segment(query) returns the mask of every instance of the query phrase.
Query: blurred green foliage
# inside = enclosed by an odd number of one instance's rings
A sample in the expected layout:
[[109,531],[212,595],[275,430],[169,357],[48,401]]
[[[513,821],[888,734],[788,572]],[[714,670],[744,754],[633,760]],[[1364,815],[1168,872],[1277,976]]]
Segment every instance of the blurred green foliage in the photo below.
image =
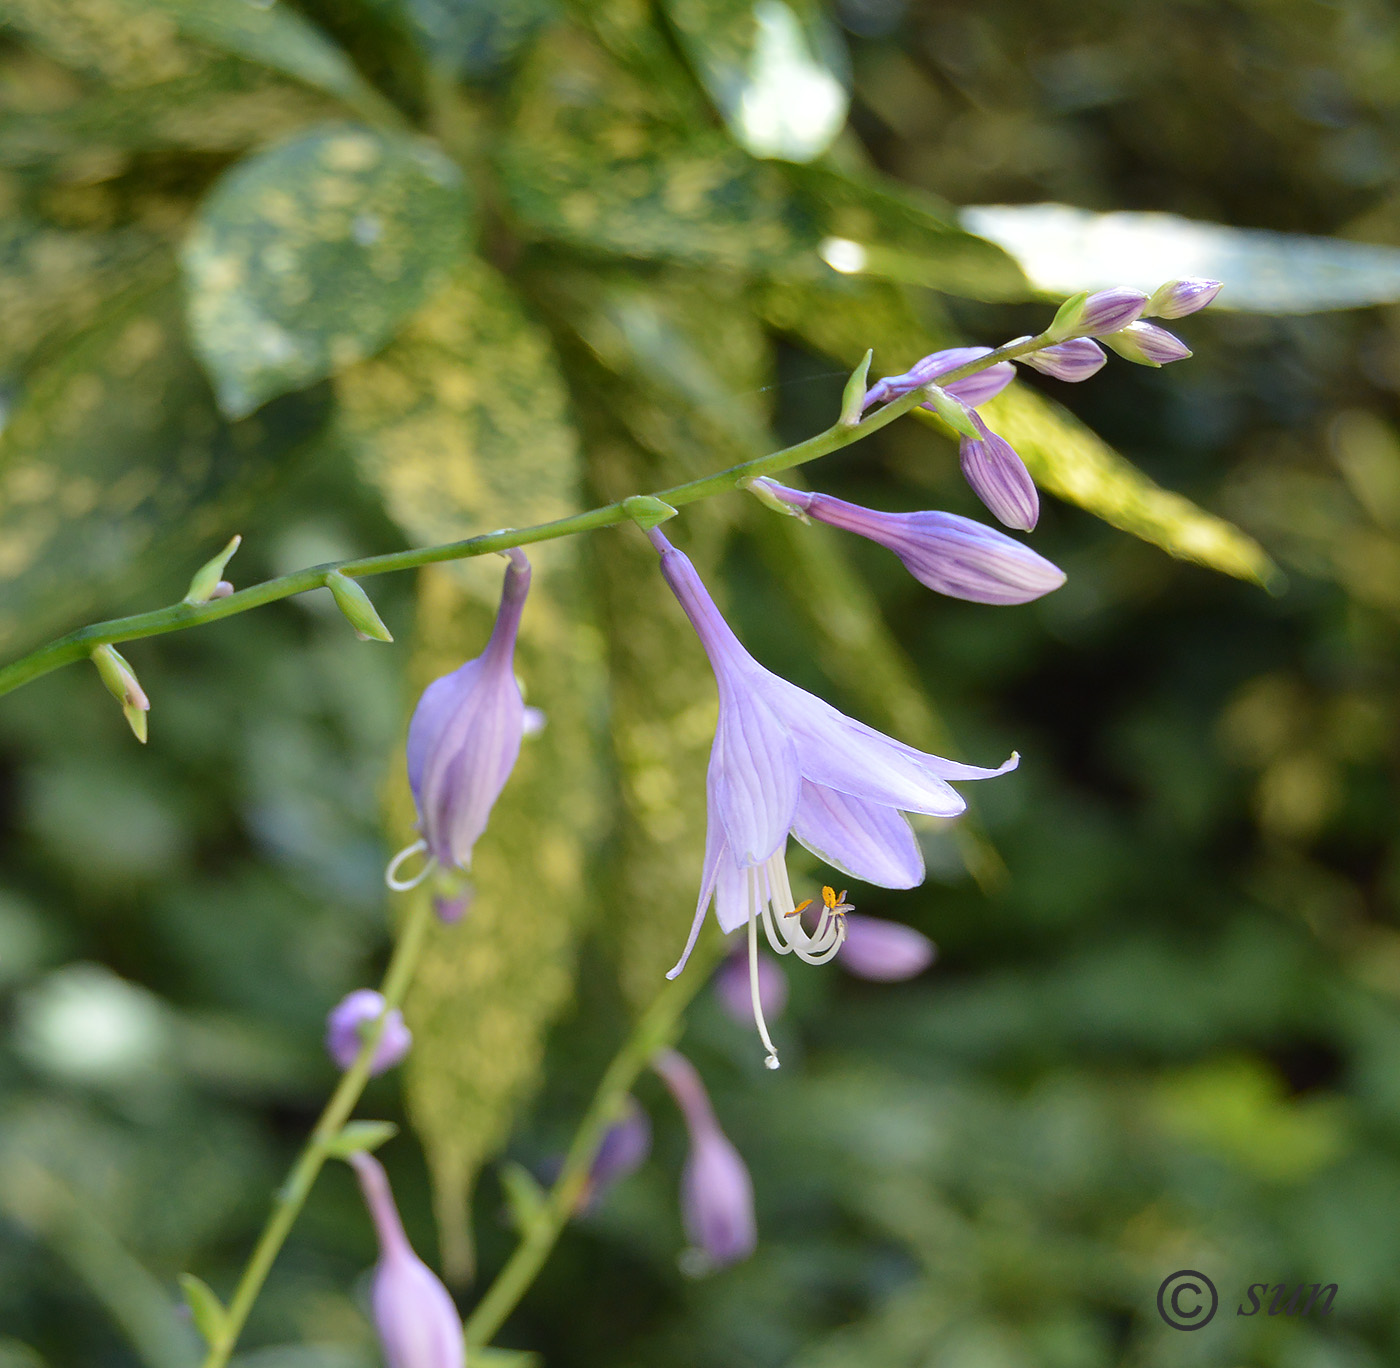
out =
[[[1011,255],[962,229],[952,205],[1049,201],[1400,245],[1400,21],[1382,0],[1193,3],[696,0],[281,0],[0,0],[0,642],[9,656],[85,621],[179,599],[194,568],[239,531],[238,584],[319,562],[524,523],[706,473],[824,427],[866,346],[889,374],[932,345],[1000,341],[1039,326],[1046,303]],[[940,964],[915,984],[875,989],[826,970],[794,973],[779,1076],[765,1073],[751,1037],[702,997],[685,1039],[755,1176],[763,1241],[753,1261],[703,1281],[681,1274],[675,1192],[684,1139],[658,1088],[640,1088],[657,1121],[657,1156],[574,1228],[502,1338],[561,1368],[668,1364],[876,1368],[1246,1364],[1269,1368],[1368,1368],[1400,1354],[1400,846],[1395,827],[1400,657],[1400,322],[1392,308],[1290,317],[1208,313],[1181,324],[1196,359],[1153,373],[1118,364],[1078,389],[1031,377],[998,415],[1053,494],[1035,542],[1071,575],[1055,596],[1015,610],[933,600],[884,553],[778,519],[735,496],[692,508],[674,526],[762,660],[876,725],[980,763],[1022,750],[1018,775],[982,788],[968,822],[920,829],[932,879],[907,895],[855,889],[860,909],[910,921],[940,942]],[[369,583],[397,647],[355,641],[325,591],[126,650],[154,704],[143,751],[90,670],[65,670],[0,701],[0,1366],[189,1364],[194,1336],[174,1310],[181,1271],[227,1295],[279,1178],[334,1080],[318,1042],[326,1009],[378,973],[390,931],[379,872],[405,822],[399,742],[424,678],[479,649],[497,582],[493,561]],[[520,663],[531,699],[549,711],[479,852],[478,905],[440,944],[407,1011],[419,1035],[403,1108],[394,1077],[374,1083],[362,1110],[417,1127],[383,1149],[417,1246],[468,1262],[461,1212],[470,1204],[482,1280],[512,1242],[496,1157],[545,1174],[600,1071],[681,942],[698,871],[712,688],[700,653],[632,531],[541,549]],[[362,1368],[377,1361],[361,1298],[372,1237],[346,1173],[324,1176],[251,1322],[244,1368]],[[944,437],[904,422],[802,474],[864,503],[976,512]],[[1281,311],[1391,296],[1335,284],[1339,248],[1299,243],[1257,265]],[[1185,1337],[1156,1317],[1156,1286],[1175,1268],[1206,1270],[1222,1290],[1218,1320]],[[1338,1282],[1328,1320],[1234,1316],[1246,1283]],[[862,248],[861,272],[833,270],[831,238]],[[1245,273],[1259,238],[1229,238]]]

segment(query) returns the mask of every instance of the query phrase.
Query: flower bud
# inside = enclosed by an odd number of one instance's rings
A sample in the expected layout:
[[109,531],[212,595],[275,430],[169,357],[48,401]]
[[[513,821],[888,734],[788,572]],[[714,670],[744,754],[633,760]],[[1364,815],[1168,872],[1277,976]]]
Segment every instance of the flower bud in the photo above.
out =
[[[348,1070],[355,1062],[370,1030],[384,1012],[385,1000],[379,992],[369,989],[351,991],[328,1015],[324,1048],[341,1070]],[[398,1008],[389,1012],[370,1064],[370,1074],[375,1077],[397,1064],[406,1056],[413,1038]]]
[[770,493],[804,512],[808,517],[865,537],[893,551],[916,579],[936,592],[976,602],[1001,605],[1026,603],[1063,585],[1064,573],[1024,544],[971,519],[940,511],[889,513],[872,510],[824,494],[793,490],[766,479]]
[[846,916],[846,937],[837,956],[837,962],[851,974],[874,982],[894,982],[914,977],[928,967],[936,956],[936,947],[928,938],[906,925],[849,912]]
[[370,1154],[359,1152],[350,1156],[378,1234],[380,1257],[374,1272],[370,1298],[374,1322],[387,1368],[465,1368],[464,1332],[455,1305],[443,1284],[414,1252],[403,1229],[383,1167]]
[[1091,377],[1106,363],[1106,354],[1091,338],[1075,338],[1028,354],[1020,358],[1023,363],[1050,376],[1069,382],[1079,382]]
[[[714,991],[719,1004],[726,1014],[742,1025],[752,1026],[754,1021],[747,950],[741,948],[725,960],[716,973],[713,983]],[[783,969],[766,953],[758,956],[758,985],[761,1009],[767,1019],[776,1019],[782,1015],[788,1000],[788,981]]]
[[326,586],[330,589],[337,606],[355,630],[357,636],[362,640],[393,642],[392,636],[382,621],[365,591],[355,580],[337,571],[332,571],[326,577]]
[[975,413],[974,422],[979,432],[978,438],[964,438],[960,443],[960,462],[964,477],[987,508],[1005,525],[1025,531],[1033,530],[1038,520],[1039,510],[1038,493],[1029,472],[1010,444],[990,430]]
[[1147,303],[1147,296],[1139,291],[1120,286],[1074,297],[1061,306],[1045,335],[1051,342],[1082,336],[1095,336],[1121,329],[1141,315]]
[[[991,353],[991,348],[977,346],[941,350],[923,358],[904,374],[879,380],[866,392],[863,407],[901,397],[935,380],[941,375]],[[998,395],[1015,376],[1014,366],[1008,362],[998,363],[944,386],[945,391],[966,405],[975,407]]]
[[1152,293],[1143,312],[1146,317],[1178,318],[1200,310],[1210,304],[1222,289],[1222,282],[1203,278],[1184,278],[1167,282]]
[[652,1131],[649,1116],[630,1094],[625,1100],[622,1115],[607,1131],[590,1167],[587,1184],[580,1206],[589,1210],[597,1207],[609,1189],[635,1171],[651,1153]]
[[1168,331],[1153,324],[1138,321],[1115,333],[1105,335],[1102,340],[1122,357],[1138,364],[1154,367],[1190,357],[1192,353],[1178,337]]
[[690,1062],[673,1050],[664,1050],[655,1057],[652,1065],[670,1090],[683,1115],[690,1136],[690,1151],[682,1174],[681,1195],[682,1218],[686,1234],[709,1268],[720,1268],[751,1256],[757,1240],[751,1179],[741,1156],[719,1127],[702,1082]]
[[509,552],[501,602],[492,635],[483,654],[427,686],[410,721],[407,744],[408,775],[419,818],[419,828],[431,859],[443,868],[469,868],[473,846],[484,830],[492,808],[517,760],[525,725],[525,706],[512,666],[519,623],[530,582],[530,565],[517,547]]

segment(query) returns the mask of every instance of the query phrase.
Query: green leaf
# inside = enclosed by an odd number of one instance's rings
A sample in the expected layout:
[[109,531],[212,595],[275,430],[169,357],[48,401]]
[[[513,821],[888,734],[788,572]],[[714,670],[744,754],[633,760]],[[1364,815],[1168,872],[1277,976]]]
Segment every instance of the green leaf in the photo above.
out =
[[290,457],[319,433],[327,413],[325,393],[283,399],[256,417],[231,425],[220,418],[203,374],[185,342],[178,290],[172,279],[159,288],[119,303],[57,360],[35,368],[0,437],[0,639],[11,649],[88,615],[112,590],[152,564],[176,561],[230,535],[227,521],[238,505],[292,467]]
[[[1161,488],[1064,409],[1025,386],[1015,384],[980,409],[992,429],[1006,439],[1021,456],[1039,485],[1120,529],[1156,545],[1172,555],[1269,588],[1280,582],[1281,573],[1258,543],[1228,521],[1203,510],[1182,495]],[[934,415],[914,410],[921,419],[934,423]]]
[[396,19],[401,27],[406,29],[433,64],[447,72],[479,81],[497,73],[557,11],[553,0],[370,0],[374,7]]
[[345,1159],[356,1153],[372,1152],[398,1135],[399,1127],[391,1122],[368,1120],[355,1120],[347,1123],[326,1146],[328,1156]]
[[1002,245],[1018,261],[1036,289],[1055,296],[1123,284],[1150,291],[1172,278],[1195,276],[1221,280],[1225,286],[1212,308],[1271,314],[1290,314],[1353,308],[1400,301],[1400,250],[1395,247],[1231,227],[1186,219],[1170,214],[1123,211],[1101,214],[1065,205],[973,206],[962,210],[959,217],[966,228]]
[[182,39],[170,17],[140,0],[4,0],[0,16],[5,26],[20,31],[56,61],[105,80],[118,87],[132,88],[189,74],[203,65],[204,55]]
[[[584,862],[598,806],[601,777],[590,721],[601,710],[598,652],[579,593],[575,542],[565,541],[529,549],[536,573],[522,623],[515,668],[549,725],[528,741],[473,856],[474,901],[465,925],[434,927],[406,1012],[416,1041],[407,1063],[409,1113],[426,1149],[433,1178],[445,1264],[458,1277],[471,1265],[465,1216],[478,1167],[499,1148],[538,1076],[546,1030],[570,997],[575,941],[594,904]],[[414,318],[390,348],[339,377],[343,435],[368,482],[382,492],[389,512],[416,543],[460,537],[513,522],[541,521],[579,506],[579,450],[547,336],[523,311],[496,272],[470,260],[454,281]],[[413,677],[419,687],[480,652],[489,634],[500,586],[500,561],[491,557],[423,572]],[[394,829],[407,840],[412,811],[400,765]]]
[[512,1161],[506,1161],[499,1166],[498,1174],[507,1200],[513,1226],[518,1233],[523,1235],[531,1229],[544,1207],[546,1199],[545,1191],[531,1173],[521,1165]]
[[468,196],[456,167],[426,142],[348,125],[327,125],[243,161],[226,174],[203,203],[183,256],[193,336],[227,414],[242,417],[275,395],[304,387],[376,351],[445,278],[464,250],[469,212]]
[[775,0],[664,0],[663,8],[695,70],[737,142],[754,155],[807,163],[825,151],[844,127],[848,104],[848,63],[839,34],[816,5]]
[[213,1347],[222,1336],[227,1322],[227,1311],[211,1288],[194,1274],[181,1273],[178,1280],[195,1326],[207,1344]]

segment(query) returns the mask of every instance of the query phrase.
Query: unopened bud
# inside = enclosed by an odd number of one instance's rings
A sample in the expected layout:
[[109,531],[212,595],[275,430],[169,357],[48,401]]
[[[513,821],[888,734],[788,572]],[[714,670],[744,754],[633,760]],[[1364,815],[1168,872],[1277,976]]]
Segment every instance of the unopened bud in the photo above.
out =
[[384,1025],[370,1063],[370,1075],[379,1075],[398,1063],[405,1057],[412,1043],[412,1036],[398,1008],[385,1012],[385,998],[373,989],[358,989],[349,994],[328,1014],[325,1041],[326,1051],[341,1070],[348,1070],[357,1059],[369,1033],[384,1015]]
[[976,430],[974,437],[964,439],[960,444],[960,463],[965,478],[986,507],[1005,525],[1025,531],[1033,530],[1038,520],[1039,510],[1038,494],[1033,480],[1020,457],[1005,440],[990,430],[982,420],[974,415]]
[[337,571],[331,571],[326,578],[326,585],[331,591],[337,605],[355,630],[361,640],[393,642],[392,636],[381,620],[368,596],[357,581]]
[[223,571],[241,544],[241,535],[234,535],[222,551],[198,570],[192,579],[184,601],[190,604],[198,604],[233,593],[232,585],[222,580]]
[[1050,376],[1069,382],[1078,382],[1092,377],[1106,362],[1106,354],[1091,338],[1075,338],[1020,357],[1023,363]]
[[933,962],[936,952],[933,942],[911,927],[882,919],[855,914],[846,914],[846,936],[837,955],[837,962],[851,974],[874,982],[896,982],[917,976]]
[[1048,340],[1059,341],[1074,337],[1095,336],[1122,329],[1141,315],[1149,299],[1143,292],[1120,286],[1087,294],[1076,295],[1063,304],[1044,335]]
[[94,648],[91,657],[105,686],[121,705],[124,716],[134,735],[144,744],[147,739],[147,713],[151,705],[128,662],[110,644]]
[[1153,324],[1137,321],[1115,333],[1104,335],[1103,342],[1124,358],[1138,364],[1155,367],[1190,357],[1192,353],[1178,337],[1168,331]]
[[1210,304],[1222,289],[1222,282],[1203,278],[1184,278],[1167,282],[1152,293],[1143,312],[1146,317],[1178,318],[1200,310]]

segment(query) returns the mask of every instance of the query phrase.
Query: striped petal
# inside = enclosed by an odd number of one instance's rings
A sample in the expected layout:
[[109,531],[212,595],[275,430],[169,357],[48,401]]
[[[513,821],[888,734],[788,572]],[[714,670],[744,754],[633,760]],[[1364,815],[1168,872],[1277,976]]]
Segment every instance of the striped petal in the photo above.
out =
[[906,818],[892,808],[804,781],[793,831],[798,841],[829,865],[867,883],[890,888],[910,888],[924,881],[924,860]]

